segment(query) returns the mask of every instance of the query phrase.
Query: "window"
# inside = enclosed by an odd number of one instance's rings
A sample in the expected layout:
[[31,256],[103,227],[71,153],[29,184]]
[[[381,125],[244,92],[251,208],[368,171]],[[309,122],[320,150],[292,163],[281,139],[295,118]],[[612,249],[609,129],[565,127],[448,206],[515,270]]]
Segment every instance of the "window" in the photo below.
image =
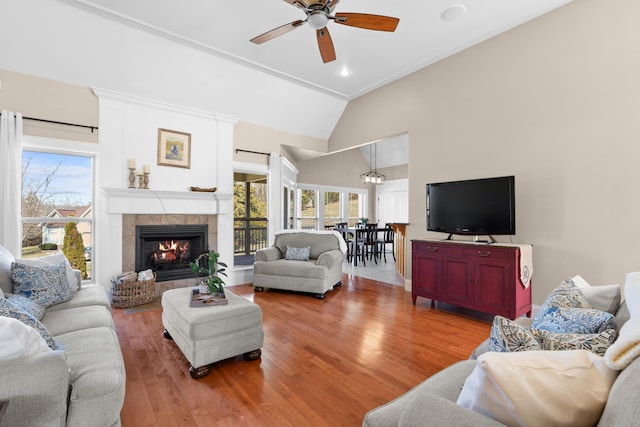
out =
[[[296,193],[299,203],[298,213],[296,217],[295,227],[305,229],[323,229],[328,226],[332,226],[337,222],[348,222],[351,227],[362,217],[366,217],[367,207],[367,190],[359,190],[337,187],[325,187],[306,184],[302,184],[297,187]],[[320,199],[321,204],[317,206]]]
[[324,191],[324,223],[325,227],[332,226],[337,222],[341,222],[342,215],[341,214],[341,193],[337,191]]
[[301,189],[299,193],[300,197],[300,201],[298,205],[300,208],[300,214],[298,220],[299,228],[306,229],[316,229],[318,216],[317,207],[317,191],[312,189]]
[[234,172],[234,265],[253,265],[255,251],[267,247],[267,196],[268,188],[266,175]]
[[89,155],[81,155],[63,152],[40,151],[26,146],[22,154],[22,258],[46,256],[59,250],[63,252],[74,269],[80,270],[83,279],[90,279],[93,261],[92,250],[93,219],[92,215],[93,195],[93,158]]
[[356,193],[350,192],[348,195],[348,216],[347,221],[349,226],[354,226],[361,218],[366,216],[365,203],[365,198],[364,194],[360,193]]

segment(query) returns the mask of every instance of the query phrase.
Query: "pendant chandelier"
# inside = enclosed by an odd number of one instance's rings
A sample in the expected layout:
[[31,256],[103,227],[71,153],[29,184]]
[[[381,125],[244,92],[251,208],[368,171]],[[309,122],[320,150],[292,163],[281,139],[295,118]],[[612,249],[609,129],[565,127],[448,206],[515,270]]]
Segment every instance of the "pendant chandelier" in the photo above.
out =
[[360,175],[362,183],[373,183],[378,185],[384,183],[386,179],[386,176],[382,174],[377,172],[376,166],[377,150],[377,143],[374,143],[374,151],[373,162],[371,162],[371,149],[369,149],[370,165],[373,165],[373,169],[371,169],[367,172]]

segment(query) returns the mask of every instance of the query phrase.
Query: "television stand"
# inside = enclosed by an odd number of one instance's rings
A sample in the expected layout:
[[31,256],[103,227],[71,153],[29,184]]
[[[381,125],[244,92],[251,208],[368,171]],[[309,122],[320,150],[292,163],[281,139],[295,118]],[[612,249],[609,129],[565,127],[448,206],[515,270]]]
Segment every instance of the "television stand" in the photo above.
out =
[[417,297],[430,298],[433,304],[438,301],[513,319],[524,314],[531,316],[531,281],[528,287],[524,286],[520,278],[521,251],[518,245],[493,244],[489,246],[477,245],[469,241],[412,240],[412,301],[415,306]]

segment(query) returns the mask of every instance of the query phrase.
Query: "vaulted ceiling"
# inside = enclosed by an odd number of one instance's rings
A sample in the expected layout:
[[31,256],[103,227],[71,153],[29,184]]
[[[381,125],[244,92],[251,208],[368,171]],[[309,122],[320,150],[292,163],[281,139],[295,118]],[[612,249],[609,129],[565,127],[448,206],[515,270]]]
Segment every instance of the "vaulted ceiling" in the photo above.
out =
[[[190,0],[173,1],[161,0],[63,0],[65,2],[149,32],[155,33],[260,70],[345,99],[352,99],[466,48],[561,6],[571,0],[487,0],[479,1],[457,0],[256,0],[230,1]],[[250,43],[251,39],[274,28],[306,18],[305,12],[296,3],[308,5],[315,1],[332,5],[332,14],[350,12],[390,16],[400,19],[395,32],[375,31],[339,24],[330,19],[326,27],[332,39],[336,56],[335,62],[322,63],[315,30],[306,22],[285,34],[261,44]]]

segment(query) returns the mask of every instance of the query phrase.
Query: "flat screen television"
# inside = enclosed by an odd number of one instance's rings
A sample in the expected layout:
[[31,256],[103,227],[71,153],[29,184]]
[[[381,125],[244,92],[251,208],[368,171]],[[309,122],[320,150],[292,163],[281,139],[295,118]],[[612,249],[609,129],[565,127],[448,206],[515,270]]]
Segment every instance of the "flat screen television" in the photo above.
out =
[[452,234],[469,235],[515,235],[515,176],[500,177],[468,180],[427,184],[427,230]]

